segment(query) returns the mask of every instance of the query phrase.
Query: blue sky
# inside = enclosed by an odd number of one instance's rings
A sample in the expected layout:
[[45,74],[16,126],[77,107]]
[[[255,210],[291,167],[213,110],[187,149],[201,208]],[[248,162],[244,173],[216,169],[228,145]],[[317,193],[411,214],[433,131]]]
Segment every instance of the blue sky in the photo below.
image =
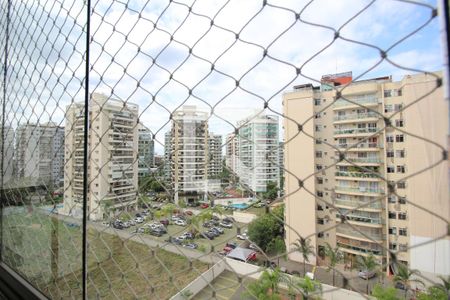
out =
[[[112,1],[99,0],[93,2],[91,57],[92,68],[90,90],[110,94],[123,100],[139,104],[141,113],[140,120],[157,135],[157,152],[162,153],[163,133],[169,129],[168,117],[173,110],[183,104],[193,104],[213,113],[210,120],[210,130],[223,135],[234,130],[232,124],[262,108],[265,101],[269,101],[269,108],[281,113],[281,93],[296,84],[311,82],[310,78],[319,81],[322,74],[350,71],[357,77],[379,61],[380,55],[377,49],[344,40],[345,39],[373,45],[385,50],[429,20],[432,11],[424,6],[398,1],[384,0],[376,1],[339,31],[342,38],[323,49],[335,39],[333,30],[304,23],[313,23],[337,29],[372,2],[360,0],[324,1],[267,1],[268,5],[262,8],[262,1],[241,0],[223,1],[208,0],[194,1],[139,0],[131,1]],[[38,106],[32,107],[15,103],[16,109],[41,121],[48,120],[63,123],[65,106],[83,99],[81,86],[84,75],[83,52],[85,45],[82,30],[85,21],[83,7],[70,1],[62,1],[61,6],[68,11],[71,18],[64,18],[59,6],[47,4],[44,9],[57,20],[58,28],[50,23],[40,28],[41,21],[24,18],[23,11],[15,19],[18,38],[12,41],[19,52],[22,40],[32,39],[30,47],[20,50],[26,59],[36,63],[28,66],[22,63],[14,67],[14,75],[29,77],[32,87],[23,87],[23,102],[32,96],[38,98]],[[438,21],[436,17],[424,28],[389,51],[388,57],[403,67],[427,71],[442,70],[442,60]],[[411,72],[395,67],[385,61],[362,78],[393,75],[396,80]],[[18,30],[25,25],[29,28],[37,27],[47,35],[31,35]],[[30,12],[34,13],[40,9],[30,2]],[[50,34],[55,38],[49,43],[44,37]],[[59,27],[64,29],[63,36],[58,38]],[[32,50],[41,47],[45,49],[44,53]],[[297,75],[296,68],[301,68],[301,74]],[[434,1],[425,3],[437,5]],[[263,57],[265,48],[267,56]]]

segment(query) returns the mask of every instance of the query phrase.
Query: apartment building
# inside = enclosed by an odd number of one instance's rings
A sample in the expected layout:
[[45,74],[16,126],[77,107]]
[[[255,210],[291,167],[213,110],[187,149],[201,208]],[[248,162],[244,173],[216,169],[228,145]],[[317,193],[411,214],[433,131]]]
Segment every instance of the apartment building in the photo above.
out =
[[234,173],[238,173],[238,162],[239,142],[239,138],[233,133],[231,133],[226,136],[226,148],[225,163],[228,168]]
[[208,113],[200,110],[195,106],[190,106],[186,105],[173,113],[171,133],[166,134],[166,150],[167,162],[170,162],[170,168],[171,180],[175,194],[175,203],[178,203],[179,197],[183,198],[188,202],[198,198],[206,193],[208,188],[208,165],[207,161],[209,156],[208,147],[209,149]]
[[239,149],[238,152],[238,174],[240,181],[255,193],[266,192],[266,187],[269,182],[274,182],[279,186],[280,180],[280,176],[278,164],[279,162],[279,117],[272,115],[259,114],[238,122],[239,131],[238,140]]
[[[88,180],[89,184],[88,201],[88,212],[90,220],[100,220],[105,219],[121,211],[136,207],[137,201],[138,177],[138,105],[110,98],[101,94],[93,93],[89,105],[89,116],[90,128],[88,134],[89,163],[88,168]],[[66,159],[64,189],[64,213],[77,217],[82,217],[84,142],[84,103],[75,103],[68,107],[66,115],[66,132],[65,151]]]
[[45,124],[27,124],[19,125],[16,132],[15,170],[16,177],[22,180],[23,184],[29,185],[39,185],[44,184],[53,188],[61,187],[64,179],[64,127],[51,123]]
[[154,167],[154,144],[153,135],[151,131],[143,125],[139,123],[138,128],[138,178],[144,177],[149,175],[152,167]]
[[[291,174],[285,172],[286,213],[286,244],[288,250],[298,237],[297,233],[303,237],[312,236],[311,241],[320,257],[326,242],[339,246],[344,253],[347,263],[354,263],[356,256],[366,256],[372,253],[379,262],[389,266],[391,261],[390,251],[395,254],[397,259],[412,268],[420,270],[424,276],[450,275],[450,240],[446,223],[426,210],[436,213],[446,220],[450,220],[448,164],[444,162],[420,174],[415,174],[442,159],[442,149],[408,133],[429,139],[441,145],[447,146],[448,116],[448,103],[444,100],[442,88],[437,88],[436,77],[431,74],[408,75],[399,81],[393,81],[391,77],[385,77],[352,82],[351,73],[323,76],[320,87],[309,84],[294,87],[294,90],[283,95],[285,142],[285,167]],[[299,253],[290,253],[290,259],[303,261]],[[341,93],[341,98],[338,93],[344,84],[349,84]],[[390,273],[395,272],[394,266],[385,269]],[[311,257],[311,263],[316,263],[316,257]]]
[[208,178],[217,178],[222,172],[222,135],[218,135],[213,133],[209,133],[208,146],[209,159],[208,162]]
[[9,126],[4,126],[3,129],[0,125],[0,129],[3,133],[3,137],[0,141],[4,144],[3,154],[0,148],[0,153],[2,154],[3,160],[3,165],[2,174],[0,174],[0,180],[5,184],[9,182],[13,178],[14,174],[15,165],[14,164],[14,129]]

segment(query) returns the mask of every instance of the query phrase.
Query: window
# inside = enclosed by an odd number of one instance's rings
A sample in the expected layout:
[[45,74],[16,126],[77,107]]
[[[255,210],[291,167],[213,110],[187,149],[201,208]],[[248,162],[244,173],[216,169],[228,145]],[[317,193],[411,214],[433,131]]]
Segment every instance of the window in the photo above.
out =
[[397,182],[397,188],[400,189],[405,189],[406,187],[406,182],[404,181],[401,181]]
[[316,125],[315,127],[315,131],[318,132],[320,132],[322,127],[321,125]]
[[396,135],[395,140],[400,143],[400,142],[404,142],[404,135],[402,134],[398,135]]
[[402,252],[407,252],[408,250],[408,244],[399,244],[399,251]]
[[395,126],[398,127],[404,127],[404,123],[403,119],[396,119],[395,122]]
[[323,178],[322,177],[318,177],[317,180],[317,184],[323,184]]
[[388,135],[386,135],[386,142],[389,143],[393,143],[394,141],[394,136],[390,134]]
[[397,168],[397,173],[405,173],[405,166],[403,165],[398,165]]
[[315,153],[315,157],[318,158],[322,158],[322,151],[316,151]]
[[397,233],[397,228],[395,227],[389,227],[389,234],[392,235],[396,235]]
[[389,243],[389,249],[395,251],[397,250],[397,244],[395,243]]
[[388,212],[388,218],[391,219],[396,219],[396,213],[394,212]]
[[401,220],[406,220],[407,218],[407,213],[403,212],[399,212],[398,215],[398,219]]
[[399,228],[399,235],[403,236],[407,236],[408,235],[407,232],[407,228]]
[[391,158],[395,157],[394,156],[394,151],[392,150],[387,150],[386,155],[386,157]]
[[315,106],[319,106],[321,103],[321,99],[314,99],[314,104]]
[[321,139],[317,138],[315,141],[316,144],[322,144],[322,143]]
[[317,113],[316,115],[315,113],[315,118],[317,119],[321,118],[321,113]]
[[321,205],[317,205],[317,210],[319,211],[323,211],[323,207]]
[[385,113],[392,112],[393,110],[393,106],[388,104],[386,105],[385,106]]
[[323,196],[323,192],[321,191],[317,191],[316,194],[318,197],[322,198]]
[[322,165],[318,164],[317,163],[316,168],[317,171],[322,170],[323,166],[322,168]]
[[394,107],[395,112],[397,112],[403,109],[403,104],[395,104]]
[[387,173],[395,173],[395,167],[393,166],[387,166]]
[[405,152],[405,150],[403,149],[401,150],[396,150],[396,157],[399,158],[404,158],[406,157]]
[[318,238],[323,238],[324,236],[323,232],[319,232],[317,235]]
[[395,204],[396,202],[396,196],[394,195],[389,195],[388,198],[388,203],[390,203]]
[[398,199],[398,203],[401,204],[406,204],[406,197],[399,197]]

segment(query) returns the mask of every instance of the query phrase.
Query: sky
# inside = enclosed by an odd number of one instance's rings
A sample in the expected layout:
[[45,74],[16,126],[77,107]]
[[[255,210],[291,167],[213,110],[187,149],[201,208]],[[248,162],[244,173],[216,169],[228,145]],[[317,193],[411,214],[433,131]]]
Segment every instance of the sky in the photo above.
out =
[[[89,90],[140,105],[139,120],[156,135],[156,153],[163,154],[164,133],[170,128],[169,114],[183,105],[195,105],[211,114],[209,122],[210,131],[224,135],[233,131],[236,122],[264,109],[264,103],[269,102],[266,112],[282,114],[281,93],[291,90],[294,85],[305,83],[317,83],[323,74],[352,71],[354,78],[368,78],[390,75],[396,80],[417,70],[434,71],[443,69],[438,19],[431,19],[432,11],[427,5],[436,6],[435,0],[416,3],[388,0],[371,1],[355,0],[330,1],[326,0],[300,1],[280,0],[272,1],[234,0],[227,1],[205,0],[194,1],[142,0],[92,0],[90,59],[91,68]],[[8,96],[8,117],[14,125],[28,119],[37,122],[53,121],[64,126],[64,114],[68,104],[84,100],[86,7],[79,1],[58,0],[42,3],[24,1],[13,8],[11,32]],[[380,49],[387,52],[388,58],[402,68],[381,60]],[[339,32],[339,37],[335,40],[335,32]],[[417,30],[412,36],[402,39]],[[2,20],[2,32],[5,27]]]

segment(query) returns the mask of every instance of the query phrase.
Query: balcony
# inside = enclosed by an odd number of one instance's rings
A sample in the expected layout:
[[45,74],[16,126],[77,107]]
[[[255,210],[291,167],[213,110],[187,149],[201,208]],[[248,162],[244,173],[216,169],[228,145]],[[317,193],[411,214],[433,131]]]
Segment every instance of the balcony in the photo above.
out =
[[346,180],[367,181],[379,181],[380,179],[380,175],[376,172],[356,172],[340,171],[336,171],[335,174],[336,179],[342,180]]
[[[339,110],[356,107],[357,108],[362,106],[366,107],[373,106],[377,106],[379,103],[378,99],[375,94],[370,94],[372,95],[353,95],[343,96],[345,99],[340,99],[336,100],[333,104],[333,110]],[[349,101],[345,100],[346,99],[350,100]],[[348,102],[351,101],[353,102]]]
[[349,123],[362,122],[377,121],[381,116],[375,112],[371,111],[364,113],[354,113],[342,115],[335,115],[334,118],[334,123],[337,124]]
[[335,191],[336,193],[353,195],[372,196],[380,196],[384,194],[384,189],[380,188],[357,187],[349,186],[341,186],[337,185],[336,187],[335,185]]
[[367,255],[373,254],[375,257],[384,255],[381,253],[383,253],[381,249],[371,249],[363,248],[359,246],[354,246],[346,244],[338,240],[337,243],[341,250],[345,252],[357,255],[369,256]]
[[339,129],[334,131],[334,136],[337,137],[343,137],[362,136],[374,135],[380,130],[377,128],[350,128],[346,129]]
[[[376,211],[380,211],[384,208],[380,200],[374,201],[376,202],[370,202],[368,205],[367,202],[355,200],[345,199],[334,199],[334,205],[338,207],[346,208],[351,209],[358,207],[358,210]],[[359,207],[362,206],[364,207]]]
[[337,144],[336,146],[340,151],[345,150],[350,152],[353,151],[359,151],[357,152],[364,151],[378,151],[384,147],[383,143],[370,143],[365,142],[365,143],[352,144],[348,144],[344,143],[342,144]]
[[372,241],[380,242],[384,240],[383,236],[380,231],[380,233],[375,233],[365,230],[362,228],[358,228],[359,231],[355,230],[351,227],[337,226],[336,229],[336,235],[345,237],[350,239],[353,238],[358,239],[363,241],[374,242]]

